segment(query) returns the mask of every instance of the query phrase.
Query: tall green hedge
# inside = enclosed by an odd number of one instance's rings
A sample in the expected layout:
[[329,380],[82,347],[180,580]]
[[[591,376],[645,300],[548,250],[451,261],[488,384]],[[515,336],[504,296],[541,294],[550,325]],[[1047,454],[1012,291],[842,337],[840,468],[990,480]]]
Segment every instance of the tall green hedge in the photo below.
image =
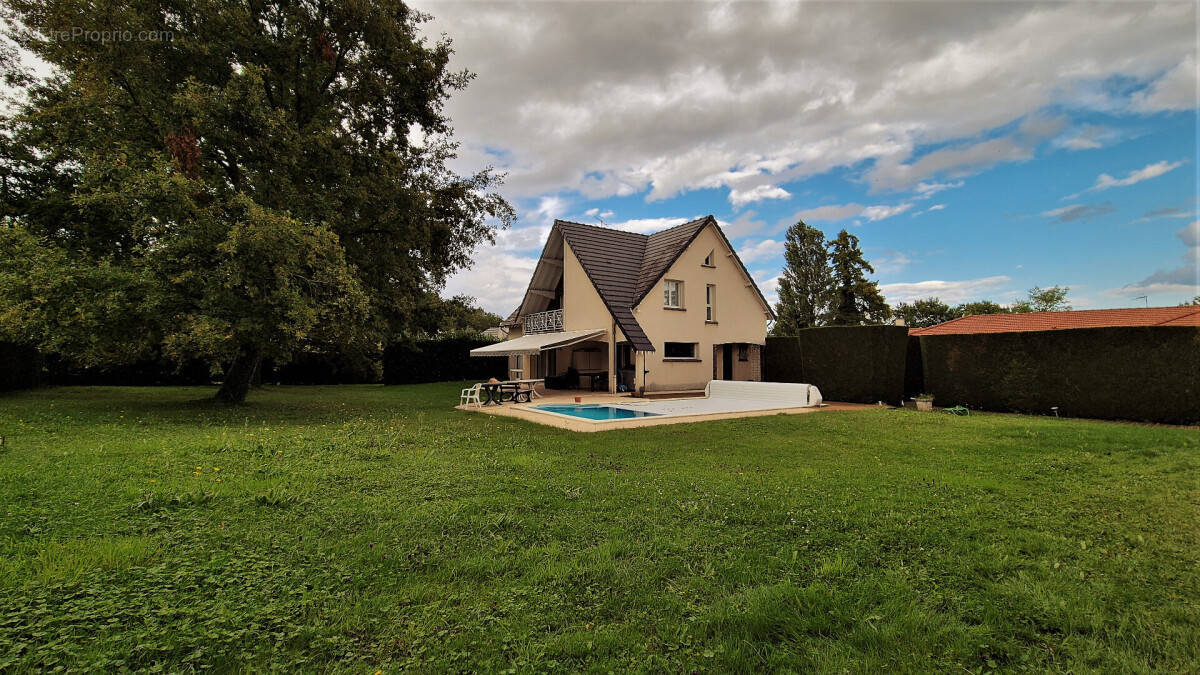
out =
[[816,385],[826,400],[869,403],[880,401],[898,405],[902,400],[905,388],[905,370],[908,336],[906,328],[894,326],[858,326],[854,327],[824,327],[801,330],[794,336],[767,338],[764,353],[764,381],[806,383]]
[[925,389],[935,396],[935,405],[961,405],[986,410],[1049,414],[1055,405],[1063,416],[1173,423],[1200,423],[1200,328],[1178,326],[1102,328],[988,334],[923,336],[921,342]]
[[40,385],[42,377],[42,360],[37,350],[29,346],[8,342],[0,342],[0,392],[31,389]]
[[495,342],[479,337],[455,336],[397,343],[385,349],[383,360],[383,376],[385,384],[407,384],[465,380],[486,380],[490,378],[507,379],[508,357],[471,357],[469,351]]

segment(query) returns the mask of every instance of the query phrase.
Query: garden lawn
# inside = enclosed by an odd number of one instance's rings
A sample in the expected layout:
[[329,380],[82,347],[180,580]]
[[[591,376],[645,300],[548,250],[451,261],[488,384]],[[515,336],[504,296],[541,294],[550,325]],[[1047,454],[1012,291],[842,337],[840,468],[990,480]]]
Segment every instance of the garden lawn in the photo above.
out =
[[163,669],[374,671],[551,671],[1020,671],[1195,672],[1200,656],[1200,439],[1198,430],[1000,415],[955,416],[886,409],[764,417],[584,434],[453,409],[461,384],[265,388],[235,409],[208,403],[206,388],[63,388],[0,397],[0,641],[0,671]]

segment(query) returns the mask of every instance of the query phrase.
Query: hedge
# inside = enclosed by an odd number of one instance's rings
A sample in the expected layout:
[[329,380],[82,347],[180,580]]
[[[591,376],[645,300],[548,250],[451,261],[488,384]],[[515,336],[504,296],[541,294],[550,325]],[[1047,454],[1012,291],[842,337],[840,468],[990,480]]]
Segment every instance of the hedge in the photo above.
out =
[[353,356],[349,354],[331,353],[296,353],[290,361],[282,365],[277,365],[267,360],[262,365],[260,378],[262,382],[286,385],[326,385],[349,384],[372,384],[381,382],[381,371],[379,353],[372,356]]
[[978,409],[1052,415],[1052,406],[1063,416],[1185,424],[1200,422],[1200,328],[1185,326],[1099,328],[988,334],[923,336],[921,342],[925,389],[935,396],[936,406],[964,405]]
[[37,350],[31,347],[10,342],[0,342],[0,392],[31,389],[40,385],[42,381],[42,360]]
[[852,327],[823,327],[800,330],[795,336],[768,337],[764,351],[764,377],[765,381],[808,383],[817,386],[826,400],[872,403],[882,401],[898,405],[902,401],[905,390],[905,368],[908,337],[907,328],[894,326],[856,326]]
[[385,384],[407,384],[467,380],[486,380],[492,377],[507,379],[508,357],[471,357],[469,351],[495,342],[479,337],[448,337],[396,343],[385,349],[383,360],[383,378]]

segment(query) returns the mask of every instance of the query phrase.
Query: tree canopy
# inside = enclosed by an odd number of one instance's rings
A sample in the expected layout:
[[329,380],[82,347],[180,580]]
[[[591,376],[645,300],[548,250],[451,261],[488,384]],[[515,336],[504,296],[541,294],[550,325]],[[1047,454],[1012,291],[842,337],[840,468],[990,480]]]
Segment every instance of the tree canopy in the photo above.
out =
[[963,316],[959,309],[950,306],[936,297],[919,299],[906,303],[901,303],[894,308],[894,313],[905,320],[905,325],[911,327],[927,327],[948,321]]
[[799,221],[787,230],[784,248],[785,266],[779,282],[777,303],[775,307],[776,321],[773,332],[779,335],[789,335],[800,329],[817,326],[827,317],[832,296],[832,276],[824,234],[819,230]]
[[[493,191],[500,178],[489,169],[463,177],[447,167],[457,148],[442,105],[472,77],[449,69],[450,41],[426,42],[417,29],[427,17],[394,0],[367,3],[229,2],[198,0],[119,4],[64,0],[12,0],[16,42],[53,66],[53,76],[39,81],[15,70],[6,56],[6,79],[23,90],[24,98],[2,121],[3,192],[0,196],[0,336],[19,337],[87,364],[126,361],[155,351],[173,356],[200,356],[228,366],[219,398],[240,401],[261,358],[285,360],[300,347],[321,343],[365,350],[417,325],[420,312],[452,272],[469,264],[472,249],[513,218],[512,208]],[[157,32],[159,39],[66,40],[60,30],[79,25]]]
[[877,283],[866,278],[866,274],[874,274],[874,269],[866,260],[858,245],[859,239],[843,228],[836,239],[829,241],[833,280],[833,305],[829,323],[836,325],[884,324],[891,316],[892,312],[879,290]]

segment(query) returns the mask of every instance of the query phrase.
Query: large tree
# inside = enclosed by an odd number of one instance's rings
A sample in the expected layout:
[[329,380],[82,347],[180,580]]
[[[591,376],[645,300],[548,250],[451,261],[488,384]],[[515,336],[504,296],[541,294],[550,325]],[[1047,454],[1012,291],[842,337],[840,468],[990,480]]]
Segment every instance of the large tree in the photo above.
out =
[[954,309],[960,316],[1011,313],[1009,308],[989,300],[980,300],[960,304]]
[[784,248],[785,267],[779,281],[778,298],[775,308],[777,319],[772,331],[776,335],[791,335],[800,329],[818,326],[828,314],[831,299],[832,279],[824,233],[799,221],[787,230]]
[[868,263],[858,245],[858,238],[843,229],[836,239],[829,241],[833,278],[833,304],[830,324],[836,325],[884,324],[891,316],[891,310],[881,294],[876,282],[867,279],[866,274],[874,274],[874,268]]
[[[12,38],[53,67],[53,75],[40,81],[7,74],[24,88],[25,102],[3,120],[3,226],[0,233],[0,332],[89,363],[127,360],[155,351],[177,356],[202,356],[227,365],[219,399],[241,401],[262,357],[281,361],[310,342],[368,349],[413,326],[417,312],[451,272],[468,264],[471,249],[513,218],[510,206],[492,191],[499,178],[488,169],[464,177],[447,168],[456,148],[442,104],[471,77],[449,69],[450,41],[425,42],[417,27],[426,18],[397,0],[350,2],[172,0],[98,4],[84,0],[9,0],[18,23]],[[127,32],[106,36],[71,35],[73,26]]]
[[952,307],[935,297],[917,299],[908,303],[901,303],[894,308],[894,313],[904,319],[906,325],[910,327],[926,327],[942,323],[962,316],[958,309]]
[[1073,308],[1067,301],[1067,295],[1070,289],[1069,287],[1060,287],[1056,285],[1050,288],[1043,289],[1036,286],[1029,290],[1027,299],[1015,302],[1009,307],[1013,313],[1047,312],[1068,311]]

